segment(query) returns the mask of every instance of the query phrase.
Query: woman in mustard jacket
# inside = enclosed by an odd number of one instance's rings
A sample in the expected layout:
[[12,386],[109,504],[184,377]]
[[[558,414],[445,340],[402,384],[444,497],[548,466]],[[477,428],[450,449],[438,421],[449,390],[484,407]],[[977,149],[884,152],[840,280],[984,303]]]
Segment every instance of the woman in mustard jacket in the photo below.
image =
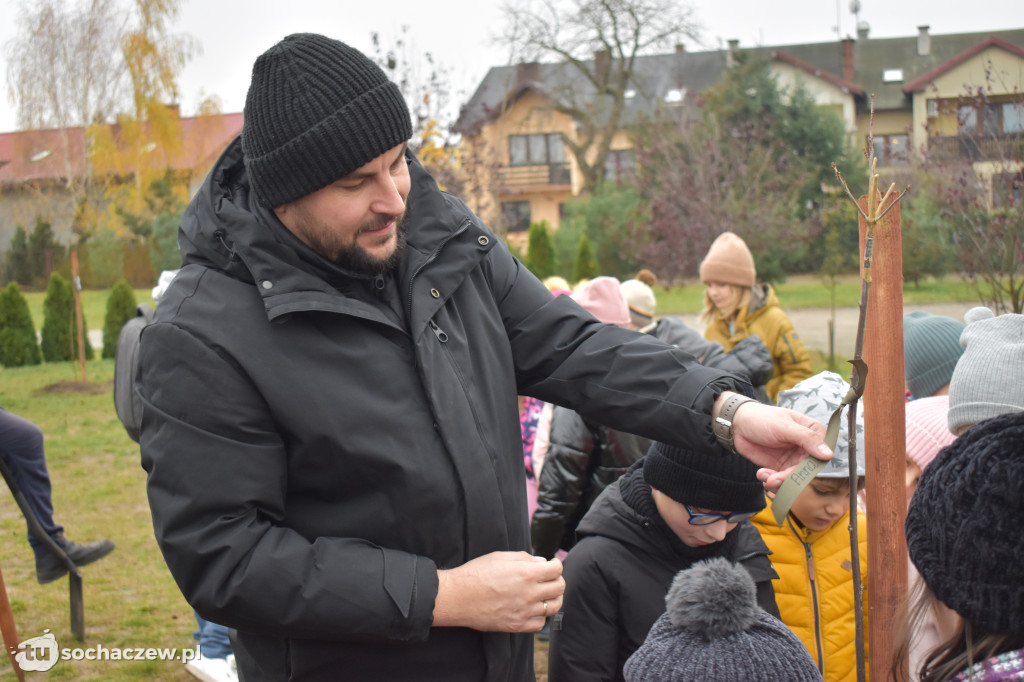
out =
[[[857,681],[856,638],[854,588],[849,529],[850,503],[847,422],[845,408],[833,460],[800,492],[781,528],[774,520],[771,501],[752,521],[771,551],[771,561],[779,577],[773,581],[781,620],[804,642],[827,682],[853,682]],[[779,395],[779,405],[827,422],[832,412],[839,406],[849,387],[838,374],[822,372]],[[858,527],[858,543],[866,634],[867,630],[867,522],[863,512],[855,510]],[[859,483],[863,484],[863,409],[858,411],[857,427]]]
[[772,401],[776,401],[779,391],[793,387],[799,381],[812,375],[809,353],[799,338],[789,318],[780,306],[774,291],[769,284],[756,284],[756,272],[752,255],[744,241],[734,233],[725,232],[715,239],[700,266],[700,279],[706,285],[705,306],[700,319],[707,324],[704,334],[706,339],[720,343],[728,353],[742,339],[756,334],[772,354],[773,373],[765,388]]

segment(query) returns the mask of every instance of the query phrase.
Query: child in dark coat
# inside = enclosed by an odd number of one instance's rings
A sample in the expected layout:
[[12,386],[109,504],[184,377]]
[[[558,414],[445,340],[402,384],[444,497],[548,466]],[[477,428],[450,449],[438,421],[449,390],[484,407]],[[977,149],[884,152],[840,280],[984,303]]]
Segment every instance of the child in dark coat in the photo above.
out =
[[552,682],[602,680],[623,680],[623,664],[642,643],[651,627],[665,609],[665,595],[675,575],[697,562],[714,557],[724,557],[743,566],[755,581],[758,604],[777,617],[772,581],[775,575],[768,557],[768,548],[748,520],[765,505],[763,488],[756,478],[756,467],[732,452],[701,453],[658,443],[616,483],[605,489],[578,527],[579,540],[566,557],[564,575],[566,586],[562,611],[557,614],[552,627],[549,657],[549,678]]

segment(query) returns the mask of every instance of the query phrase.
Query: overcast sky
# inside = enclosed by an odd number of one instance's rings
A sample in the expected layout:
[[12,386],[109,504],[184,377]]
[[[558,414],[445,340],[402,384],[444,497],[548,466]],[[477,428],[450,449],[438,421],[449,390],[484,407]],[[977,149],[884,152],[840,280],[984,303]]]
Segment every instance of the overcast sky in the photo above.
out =
[[[192,115],[203,95],[218,95],[225,112],[241,111],[254,59],[286,34],[304,31],[322,32],[370,52],[370,33],[377,31],[387,42],[406,26],[416,54],[428,52],[451,71],[454,89],[460,102],[468,98],[489,67],[506,64],[508,59],[493,39],[501,31],[501,2],[494,0],[378,0],[184,0],[183,11],[174,31],[193,35],[204,51],[192,61],[180,78],[182,115]],[[697,20],[703,25],[703,44],[686,46],[692,51],[717,48],[735,37],[744,46],[824,42],[856,33],[856,18],[850,11],[850,0],[690,0]],[[932,35],[1024,27],[1024,3],[1019,0],[930,0],[926,3],[908,0],[860,0],[859,20],[869,24],[871,37],[914,36],[919,25],[929,25]],[[6,84],[7,64],[0,49],[0,78],[5,86],[0,99],[0,132],[14,130],[16,120],[13,102],[8,98]],[[14,35],[17,5],[28,0],[3,0],[0,4],[0,47]]]

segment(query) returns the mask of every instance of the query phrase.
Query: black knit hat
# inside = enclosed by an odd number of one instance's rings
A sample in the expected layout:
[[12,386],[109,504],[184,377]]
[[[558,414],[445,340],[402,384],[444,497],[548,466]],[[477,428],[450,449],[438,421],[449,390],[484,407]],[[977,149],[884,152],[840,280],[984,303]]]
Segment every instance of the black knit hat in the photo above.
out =
[[1015,412],[979,422],[940,452],[924,471],[910,504],[906,520],[906,537],[911,560],[935,596],[967,620],[997,633],[1024,635],[1024,545],[1020,541],[1024,515],[1024,412]]
[[680,503],[711,510],[726,512],[748,512],[759,511],[765,507],[764,487],[756,478],[757,466],[740,455],[722,450],[702,452],[655,442],[650,448],[645,458],[643,468],[645,482]]
[[410,112],[399,89],[374,62],[359,51],[339,41],[316,34],[290,34],[259,57],[254,64],[244,110],[242,144],[249,181],[259,202],[270,208],[284,205],[330,184],[412,137]]

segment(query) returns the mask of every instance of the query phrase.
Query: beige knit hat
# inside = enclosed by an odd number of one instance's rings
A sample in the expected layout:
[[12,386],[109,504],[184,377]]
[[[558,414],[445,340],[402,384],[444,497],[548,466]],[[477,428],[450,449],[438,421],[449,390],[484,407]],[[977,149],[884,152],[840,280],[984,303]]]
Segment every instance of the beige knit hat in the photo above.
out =
[[722,283],[748,287],[753,287],[756,282],[756,272],[753,258],[749,249],[743,240],[735,234],[730,232],[724,232],[713,241],[705,258],[700,265],[699,272],[701,282],[706,284],[710,282]]

